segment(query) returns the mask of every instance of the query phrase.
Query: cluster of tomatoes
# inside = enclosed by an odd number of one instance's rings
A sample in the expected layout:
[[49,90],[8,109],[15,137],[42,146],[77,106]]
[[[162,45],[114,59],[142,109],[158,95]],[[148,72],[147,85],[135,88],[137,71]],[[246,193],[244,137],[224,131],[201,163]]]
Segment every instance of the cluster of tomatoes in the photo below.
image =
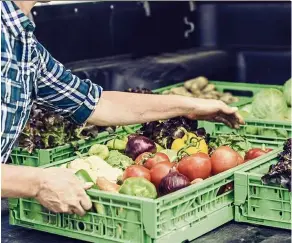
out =
[[256,148],[248,151],[243,159],[239,153],[227,146],[221,146],[214,151],[211,156],[205,153],[199,152],[188,156],[182,157],[179,161],[171,162],[169,158],[166,154],[159,152],[154,154],[147,152],[143,153],[136,158],[135,164],[126,169],[123,175],[123,180],[124,180],[130,177],[143,177],[153,183],[158,188],[161,181],[168,174],[173,167],[180,173],[187,177],[191,182],[195,183],[203,180],[209,177],[230,169],[269,152],[271,149],[264,150]]

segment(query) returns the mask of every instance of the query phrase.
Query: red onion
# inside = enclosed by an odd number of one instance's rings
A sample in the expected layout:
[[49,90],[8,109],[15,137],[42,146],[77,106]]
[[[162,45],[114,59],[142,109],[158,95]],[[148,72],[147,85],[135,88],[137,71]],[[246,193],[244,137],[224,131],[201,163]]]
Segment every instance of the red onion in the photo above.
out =
[[189,179],[187,177],[180,173],[175,170],[173,170],[161,180],[158,190],[161,197],[162,196],[168,194],[186,187],[190,185],[191,184]]
[[139,136],[135,136],[129,137],[126,147],[125,152],[126,155],[130,157],[134,160],[141,154],[145,152],[147,152],[156,153],[157,149],[155,144],[153,141],[146,137],[138,135]]

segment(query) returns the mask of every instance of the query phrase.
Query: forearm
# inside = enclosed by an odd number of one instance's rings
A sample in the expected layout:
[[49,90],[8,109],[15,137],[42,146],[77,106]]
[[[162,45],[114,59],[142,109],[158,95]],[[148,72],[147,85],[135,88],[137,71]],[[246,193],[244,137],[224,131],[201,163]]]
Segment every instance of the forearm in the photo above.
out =
[[193,102],[194,99],[188,97],[169,95],[159,95],[137,94],[121,92],[108,91],[104,91],[100,100],[93,114],[88,120],[89,123],[101,126],[124,125],[134,124],[166,119],[173,117],[186,115],[194,109]]
[[1,197],[16,198],[22,197],[25,198],[35,197],[37,193],[40,186],[40,180],[39,180],[42,169],[38,168],[27,167],[21,166],[17,166],[2,164],[1,167]]

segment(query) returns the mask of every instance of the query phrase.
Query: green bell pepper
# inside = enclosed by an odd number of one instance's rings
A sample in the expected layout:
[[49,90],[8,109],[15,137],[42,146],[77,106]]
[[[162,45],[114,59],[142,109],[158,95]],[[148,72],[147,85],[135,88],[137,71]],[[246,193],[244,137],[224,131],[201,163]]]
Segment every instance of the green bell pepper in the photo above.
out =
[[87,182],[91,182],[95,184],[90,188],[94,189],[98,189],[97,185],[93,181],[86,170],[82,169],[80,170],[78,170],[75,174],[82,182],[86,183]]
[[157,192],[155,186],[150,182],[144,178],[138,177],[134,177],[126,179],[120,188],[119,193],[133,196],[149,198],[154,199],[157,197]]

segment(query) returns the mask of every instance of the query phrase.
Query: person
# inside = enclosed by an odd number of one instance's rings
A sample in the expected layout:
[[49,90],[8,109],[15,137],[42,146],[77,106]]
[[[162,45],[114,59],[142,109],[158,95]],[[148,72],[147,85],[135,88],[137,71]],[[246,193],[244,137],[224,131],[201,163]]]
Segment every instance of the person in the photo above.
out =
[[216,100],[208,100],[172,95],[157,95],[139,94],[110,91],[102,91],[101,87],[88,80],[82,80],[65,69],[63,65],[53,58],[50,54],[37,40],[33,33],[35,26],[27,17],[36,1],[1,1],[2,6],[1,15],[1,163],[1,178],[2,182],[1,189],[2,197],[23,198],[34,198],[51,211],[82,215],[91,208],[92,204],[85,191],[93,185],[87,184],[83,185],[71,171],[59,168],[38,168],[9,165],[5,164],[11,150],[28,119],[33,102],[37,102],[50,109],[59,112],[77,124],[89,123],[101,126],[124,125],[143,123],[151,121],[166,119],[178,116],[185,116],[192,119],[222,122],[231,127],[238,128],[243,122],[236,109]]

